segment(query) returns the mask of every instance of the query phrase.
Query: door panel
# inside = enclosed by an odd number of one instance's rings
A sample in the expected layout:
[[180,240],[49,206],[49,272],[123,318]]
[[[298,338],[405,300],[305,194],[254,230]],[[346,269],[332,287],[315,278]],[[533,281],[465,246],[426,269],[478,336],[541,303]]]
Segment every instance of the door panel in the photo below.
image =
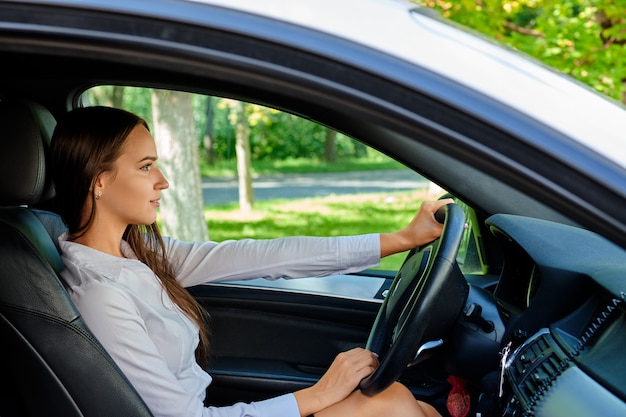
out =
[[297,390],[313,384],[319,378],[339,352],[365,345],[370,329],[381,304],[380,300],[368,301],[279,290],[251,288],[223,285],[206,285],[190,288],[191,292],[210,313],[213,345],[209,371],[215,380],[208,391],[208,401],[212,404],[230,404],[237,401],[251,401]]

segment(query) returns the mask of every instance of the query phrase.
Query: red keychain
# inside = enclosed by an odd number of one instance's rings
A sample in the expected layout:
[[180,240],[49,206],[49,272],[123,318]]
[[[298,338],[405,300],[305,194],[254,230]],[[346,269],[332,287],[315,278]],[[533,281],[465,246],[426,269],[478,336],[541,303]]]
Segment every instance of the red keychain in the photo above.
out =
[[447,380],[452,386],[452,388],[447,399],[446,405],[449,412],[452,417],[466,417],[470,410],[470,397],[464,387],[466,383],[463,379],[452,375],[447,378]]

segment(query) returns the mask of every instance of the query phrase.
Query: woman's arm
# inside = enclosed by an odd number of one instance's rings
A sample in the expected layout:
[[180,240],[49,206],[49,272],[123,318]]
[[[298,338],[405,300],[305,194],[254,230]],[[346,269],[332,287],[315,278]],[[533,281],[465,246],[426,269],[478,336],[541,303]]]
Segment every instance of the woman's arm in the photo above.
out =
[[268,279],[314,277],[357,272],[379,265],[380,257],[380,239],[378,234],[335,237],[290,237],[262,240],[247,239],[226,241],[221,243],[209,242],[188,243],[170,239],[165,239],[167,250],[181,284],[186,287],[211,282],[263,278]]
[[434,214],[439,208],[453,200],[442,200],[434,202],[423,202],[419,211],[407,227],[394,233],[375,234],[335,237],[290,237],[262,240],[245,239],[220,242],[203,242],[189,243],[166,238],[166,250],[175,268],[181,284],[186,287],[211,282],[261,278],[267,279],[313,277],[359,272],[378,265],[381,257],[408,250],[430,242],[440,235],[443,226],[434,219]]

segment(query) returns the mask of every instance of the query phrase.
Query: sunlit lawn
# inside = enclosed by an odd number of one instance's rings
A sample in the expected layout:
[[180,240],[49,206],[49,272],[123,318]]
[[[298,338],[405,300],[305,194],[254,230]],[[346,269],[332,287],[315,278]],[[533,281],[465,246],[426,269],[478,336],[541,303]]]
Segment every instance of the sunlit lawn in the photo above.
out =
[[[252,162],[251,170],[253,175],[294,174],[313,173],[362,171],[377,170],[404,169],[402,164],[386,156],[380,154],[370,149],[371,156],[359,158],[343,158],[333,163],[327,163],[322,160],[313,158],[295,158],[283,160],[257,161]],[[210,165],[203,161],[201,164],[201,172],[203,177],[214,178],[237,178],[237,162],[235,158],[230,160],[219,160]]]
[[[255,202],[253,213],[241,214],[237,205],[211,207],[205,211],[208,221],[211,240],[218,241],[233,239],[252,238],[259,239],[298,235],[319,236],[334,236],[396,231],[406,226],[417,211],[425,196],[425,191],[401,192],[332,196],[294,200],[278,200]],[[404,254],[383,259],[380,269],[397,270],[404,258]]]

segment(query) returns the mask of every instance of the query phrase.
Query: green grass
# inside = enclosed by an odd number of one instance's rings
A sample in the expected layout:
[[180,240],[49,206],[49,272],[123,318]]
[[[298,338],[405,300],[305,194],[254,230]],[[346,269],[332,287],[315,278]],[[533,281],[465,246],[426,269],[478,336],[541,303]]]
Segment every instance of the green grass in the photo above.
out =
[[[285,160],[269,161],[252,161],[252,175],[288,174],[321,173],[336,172],[363,171],[375,170],[400,169],[406,168],[400,163],[380,154],[375,154],[365,158],[343,158],[334,163],[328,163],[319,159],[299,158],[294,158]],[[208,165],[205,161],[201,163],[201,173],[203,177],[214,178],[231,178],[237,176],[236,159],[217,161],[212,165]]]
[[[231,239],[253,238],[258,239],[303,235],[308,236],[334,236],[373,233],[392,232],[406,227],[417,211],[424,197],[423,191],[350,195],[294,200],[278,200],[257,202],[252,213],[242,215],[237,205],[213,206],[204,210],[208,221],[211,240],[220,241]],[[405,253],[383,258],[379,269],[397,270],[404,259]]]

